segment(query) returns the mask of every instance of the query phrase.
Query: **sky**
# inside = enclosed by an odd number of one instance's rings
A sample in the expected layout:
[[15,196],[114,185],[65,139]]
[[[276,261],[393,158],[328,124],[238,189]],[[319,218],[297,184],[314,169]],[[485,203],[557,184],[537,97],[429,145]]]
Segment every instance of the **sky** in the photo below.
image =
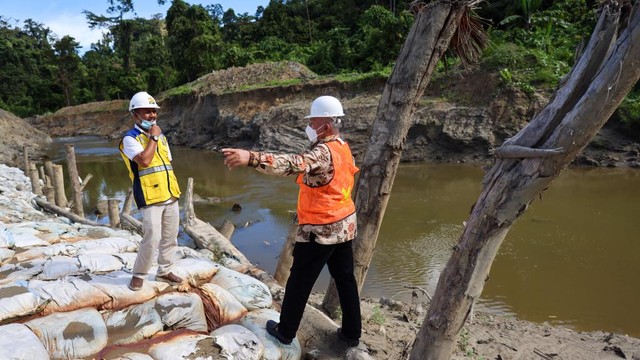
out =
[[[66,35],[72,36],[81,46],[80,54],[90,49],[90,45],[101,39],[102,29],[89,29],[83,10],[87,10],[97,14],[108,15],[106,11],[109,5],[108,0],[0,0],[0,16],[20,21],[15,26],[22,28],[24,20],[31,18],[47,27],[60,38]],[[220,4],[225,11],[229,8],[233,9],[236,14],[248,13],[254,15],[258,6],[266,7],[270,0],[219,0],[207,1],[195,0],[191,1],[187,0],[188,4],[200,4],[204,6],[211,4]],[[138,17],[149,18],[153,15],[159,13],[164,17],[171,4],[171,0],[167,0],[164,6],[158,5],[157,0],[133,0],[134,9]],[[135,16],[127,15],[131,18]]]

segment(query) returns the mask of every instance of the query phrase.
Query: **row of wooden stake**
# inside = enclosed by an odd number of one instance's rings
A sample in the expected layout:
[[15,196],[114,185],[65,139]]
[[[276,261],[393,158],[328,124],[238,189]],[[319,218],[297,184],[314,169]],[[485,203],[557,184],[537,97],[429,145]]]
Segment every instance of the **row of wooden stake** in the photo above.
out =
[[[92,221],[85,219],[83,200],[83,191],[88,182],[92,179],[93,175],[89,173],[82,181],[80,178],[73,144],[65,144],[68,171],[72,192],[72,200],[67,200],[64,183],[63,165],[53,164],[50,160],[45,161],[42,167],[30,162],[28,147],[23,146],[23,169],[30,179],[32,186],[32,192],[36,195],[46,197],[46,202],[41,199],[35,198],[38,205],[46,209],[67,217],[74,221],[92,225],[103,225]],[[120,199],[107,199],[110,227],[120,227],[120,212],[119,207]],[[132,195],[130,190],[123,207],[123,214],[129,215],[132,199]],[[129,216],[126,222],[133,226],[132,222],[137,220]],[[72,213],[65,209],[70,208]]]

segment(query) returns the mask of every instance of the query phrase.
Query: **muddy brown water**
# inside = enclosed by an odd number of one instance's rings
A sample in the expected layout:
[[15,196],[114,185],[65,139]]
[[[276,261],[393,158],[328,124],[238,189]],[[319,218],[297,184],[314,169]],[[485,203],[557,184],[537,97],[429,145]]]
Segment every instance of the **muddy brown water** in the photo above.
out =
[[[514,225],[500,248],[478,305],[484,311],[515,316],[524,320],[562,326],[581,331],[601,330],[640,337],[640,229],[640,169],[572,168],[562,173],[545,192]],[[412,292],[404,286],[418,286],[433,294],[441,271],[461,233],[463,221],[467,220],[471,206],[479,194],[483,172],[479,167],[463,165],[402,164],[399,169],[362,296],[409,300]],[[251,261],[270,273],[274,272],[279,253],[290,225],[290,211],[295,209],[297,190],[294,179],[266,176],[248,168],[229,171],[223,166],[221,155],[208,151],[173,147],[174,167],[184,191],[189,176],[195,179],[195,193],[204,198],[216,197],[221,201],[195,205],[198,217],[218,227],[226,218],[237,226],[232,241]],[[115,142],[89,138],[57,139],[49,152],[55,163],[64,163],[64,143],[74,143],[81,177],[91,172],[94,176],[86,188],[85,209],[89,218],[109,222],[103,215],[95,215],[97,199],[114,197],[123,199],[130,183]],[[329,280],[325,270],[314,290],[324,291]],[[181,233],[179,241],[189,246],[190,240]],[[243,208],[239,213],[230,210],[236,202]]]

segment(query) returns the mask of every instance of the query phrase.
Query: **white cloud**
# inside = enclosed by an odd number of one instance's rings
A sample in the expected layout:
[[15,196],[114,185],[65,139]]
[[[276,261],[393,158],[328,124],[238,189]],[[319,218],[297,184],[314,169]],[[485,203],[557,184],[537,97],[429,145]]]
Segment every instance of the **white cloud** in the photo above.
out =
[[95,43],[102,39],[103,30],[98,28],[94,29],[90,29],[84,14],[74,15],[65,15],[61,14],[51,19],[47,19],[43,21],[44,25],[52,30],[52,32],[56,34],[59,39],[67,35],[72,36],[80,45],[82,48],[79,53],[83,53],[89,50],[92,43]]

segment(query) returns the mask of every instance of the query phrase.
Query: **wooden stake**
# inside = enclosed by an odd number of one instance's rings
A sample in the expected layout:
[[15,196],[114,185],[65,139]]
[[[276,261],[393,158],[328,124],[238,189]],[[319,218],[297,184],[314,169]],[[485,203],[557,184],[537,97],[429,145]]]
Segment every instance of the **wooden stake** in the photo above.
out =
[[42,179],[44,185],[47,185],[47,179],[45,175],[44,168],[43,166],[39,166],[38,168],[38,172],[40,179]]
[[45,175],[47,176],[50,183],[48,184],[51,186],[53,186],[53,163],[50,161],[48,160],[44,162]]
[[126,214],[130,214],[133,200],[133,189],[131,188],[130,187],[126,196],[124,204],[123,203],[122,213]]
[[120,227],[119,205],[120,201],[121,200],[115,199],[108,199],[108,213],[111,227],[115,228]]
[[63,169],[62,165],[52,164],[52,178],[55,195],[55,202],[56,206],[64,207],[67,203],[67,199],[65,194]]
[[23,146],[23,168],[25,175],[29,175],[30,166],[29,165],[29,153],[27,145]]
[[53,186],[49,184],[44,186],[44,194],[46,198],[48,203],[53,204],[55,203],[55,192]]
[[78,170],[76,161],[74,148],[73,144],[65,144],[66,154],[69,176],[72,188],[73,203],[74,203],[73,209],[74,213],[81,217],[84,217],[83,202],[82,192],[80,183]]
[[44,195],[43,194],[38,174],[38,171],[36,167],[36,164],[32,163],[28,165],[30,166],[28,174],[31,180],[32,187],[32,191],[35,195],[40,196]]
[[235,226],[232,222],[228,220],[224,220],[224,221],[220,230],[221,235],[230,240],[234,231],[235,231]]

